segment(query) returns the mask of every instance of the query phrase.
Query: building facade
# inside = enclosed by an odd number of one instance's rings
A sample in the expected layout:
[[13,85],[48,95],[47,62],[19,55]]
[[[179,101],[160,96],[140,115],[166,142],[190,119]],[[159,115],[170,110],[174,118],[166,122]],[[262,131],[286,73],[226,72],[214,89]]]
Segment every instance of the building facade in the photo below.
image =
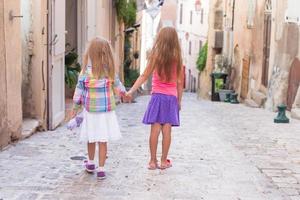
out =
[[110,41],[114,52],[117,70],[122,75],[123,48],[124,27],[118,22],[113,0],[18,0],[14,1],[8,0],[0,0],[0,50],[1,54],[0,61],[3,72],[0,76],[0,91],[3,95],[0,98],[0,148],[4,147],[12,141],[26,137],[37,129],[43,130],[54,129],[65,119],[65,101],[66,97],[65,82],[65,72],[64,59],[67,52],[74,49],[79,56],[79,61],[81,61],[81,57],[85,50],[89,40],[96,36],[100,36],[105,38]]
[[[154,0],[150,1],[145,1],[145,8],[141,9],[138,14],[139,18],[140,18],[141,28],[140,27],[141,33],[140,31],[141,37],[140,65],[139,69],[141,75],[142,74],[146,68],[147,64],[147,60],[148,54],[152,47],[155,37],[157,33],[157,30],[160,22],[161,10],[160,6],[158,6],[159,1],[157,0]],[[147,83],[143,84],[142,88],[147,91],[151,91],[151,80],[149,79]]]
[[208,34],[208,22],[209,4],[208,0],[197,1],[193,0],[178,0],[177,3],[177,28],[182,49],[183,63],[185,67],[185,76],[186,78],[185,87],[188,91],[195,92],[199,85],[199,80],[200,74],[197,69],[196,64],[199,52],[206,42]]
[[[243,1],[231,0],[215,0],[211,2],[212,7],[211,11],[209,40],[209,54],[207,62],[206,71],[203,75],[203,80],[205,82],[200,89],[200,96],[207,98],[210,96],[210,73],[215,70],[215,55],[221,54],[229,60],[231,67],[229,75],[230,88],[236,91],[239,95],[240,100],[251,106],[264,108],[276,111],[279,104],[286,104],[294,117],[299,117],[299,100],[300,92],[299,85],[300,81],[299,50],[300,45],[299,40],[299,14],[300,2],[295,0],[266,0],[262,1],[252,0]],[[213,47],[217,37],[216,32],[222,32],[223,44],[220,50]]]

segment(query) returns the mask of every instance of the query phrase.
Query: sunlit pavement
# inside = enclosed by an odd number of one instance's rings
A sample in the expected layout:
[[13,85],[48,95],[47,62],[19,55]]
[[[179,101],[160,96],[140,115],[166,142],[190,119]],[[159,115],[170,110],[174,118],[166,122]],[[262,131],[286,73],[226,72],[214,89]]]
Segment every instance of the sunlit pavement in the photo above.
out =
[[[139,97],[135,104],[122,104],[118,106],[118,115],[124,139],[114,143],[110,143],[107,164],[107,179],[99,182],[94,175],[88,174],[83,170],[81,158],[86,156],[85,145],[78,142],[78,135],[72,133],[61,127],[55,131],[38,133],[27,139],[12,145],[0,154],[0,199],[102,199],[116,200],[121,199],[174,199],[243,200],[255,200],[300,199],[300,121],[292,120],[290,124],[273,124],[275,114],[266,110],[250,108],[244,106],[198,100],[194,94],[185,94],[181,114],[182,127],[174,129],[170,154],[170,158],[173,162],[173,167],[163,171],[158,170],[152,171],[147,170],[148,156],[148,143],[149,127],[142,124],[141,120],[150,96]],[[161,151],[159,146],[159,155]]]

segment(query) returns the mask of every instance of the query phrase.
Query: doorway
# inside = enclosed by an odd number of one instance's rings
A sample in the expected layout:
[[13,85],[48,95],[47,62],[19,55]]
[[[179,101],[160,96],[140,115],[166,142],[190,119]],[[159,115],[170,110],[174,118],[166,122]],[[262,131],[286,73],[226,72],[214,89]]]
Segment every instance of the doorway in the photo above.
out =
[[[79,65],[79,69],[82,58],[81,58],[86,48],[87,42],[96,35],[96,24],[97,14],[96,10],[98,4],[96,0],[48,0],[48,8],[49,12],[48,23],[48,55],[49,53],[48,66],[48,122],[50,130],[54,129],[65,120],[65,116],[72,107],[72,96],[77,82],[77,78],[73,78],[70,85],[70,80],[66,75],[71,75],[67,69],[66,61],[70,61],[70,57],[66,57],[70,53],[72,53],[72,58],[75,54],[77,59],[73,59],[72,64],[73,67]],[[68,88],[67,86],[73,86]]]
[[[88,41],[96,35],[96,10],[97,4],[96,0],[66,0],[65,15],[66,24],[65,59],[65,111],[67,117],[72,108],[73,104],[72,100],[77,81],[77,77],[81,69],[82,61],[82,55],[85,53]],[[74,73],[77,74],[74,78]]]
[[22,57],[22,92],[21,90],[22,98],[22,118],[23,116],[22,136],[26,137],[32,134],[39,127],[40,131],[47,128],[46,117],[47,119],[46,83],[47,56],[47,46],[45,45],[47,42],[47,2],[43,1],[38,2],[33,5],[31,1],[25,0],[20,0],[22,17],[21,22],[21,27]]
[[242,76],[241,93],[241,98],[245,100],[247,98],[249,87],[249,77],[250,65],[250,61],[249,57],[247,57],[243,59],[243,63]]
[[[66,117],[72,109],[72,98],[74,91],[75,86],[76,88],[76,74],[78,74],[78,68],[76,71],[76,65],[79,65],[79,55],[82,53],[80,49],[81,44],[79,44],[78,35],[78,30],[79,25],[78,20],[79,18],[77,17],[81,7],[78,0],[66,0],[65,16],[66,22],[66,37],[65,46],[66,50],[65,55],[65,99],[66,105],[65,103]],[[75,68],[75,70],[71,69]]]

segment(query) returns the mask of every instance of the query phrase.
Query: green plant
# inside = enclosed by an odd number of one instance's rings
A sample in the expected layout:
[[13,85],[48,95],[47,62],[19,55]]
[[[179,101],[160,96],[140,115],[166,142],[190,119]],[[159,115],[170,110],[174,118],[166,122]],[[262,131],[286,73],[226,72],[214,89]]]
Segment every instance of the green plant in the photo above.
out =
[[135,24],[136,20],[137,7],[136,2],[135,0],[128,0],[130,1],[124,0],[115,0],[115,5],[118,18],[118,20],[124,22],[125,26],[125,27],[129,27]]
[[119,21],[122,21],[124,17],[126,14],[126,10],[127,0],[115,0],[115,5],[117,16]]
[[223,89],[224,89],[224,84],[223,79],[216,79],[215,82],[215,86],[216,92],[218,92]]
[[196,63],[197,67],[197,68],[200,72],[204,70],[206,66],[207,56],[208,47],[208,43],[206,42],[204,46],[200,49],[198,58]]
[[125,71],[126,75],[125,76],[125,84],[124,82],[125,87],[132,87],[135,81],[136,81],[139,76],[139,71],[134,69],[127,69],[129,70]]
[[[137,9],[136,0],[115,0],[115,5],[118,18],[119,22],[123,22],[126,28],[132,27],[136,22],[136,17]],[[132,63],[131,48],[132,47],[130,39],[131,35],[131,33],[126,33],[125,35],[124,50],[124,64],[123,62],[124,69],[124,73],[125,85],[128,86],[132,86],[132,82],[134,82],[137,78],[139,73],[135,70],[130,69],[131,63]],[[137,56],[132,55],[135,57]]]
[[79,73],[81,69],[81,67],[79,63],[78,62],[78,55],[75,51],[75,49],[70,50],[65,56],[65,82],[68,87],[72,89],[74,89],[76,86],[78,78]]

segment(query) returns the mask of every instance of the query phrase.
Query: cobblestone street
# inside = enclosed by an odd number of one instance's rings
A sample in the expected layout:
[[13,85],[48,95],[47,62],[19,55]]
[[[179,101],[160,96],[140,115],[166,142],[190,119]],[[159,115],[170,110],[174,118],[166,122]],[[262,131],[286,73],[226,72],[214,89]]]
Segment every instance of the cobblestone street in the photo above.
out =
[[[85,144],[80,144],[76,135],[61,127],[52,132],[37,133],[28,139],[19,142],[10,146],[0,154],[0,199],[4,200],[13,199],[99,199],[120,200],[131,199],[136,200],[159,199],[202,200],[300,200],[300,122],[292,119],[290,124],[274,124],[273,120],[276,114],[262,109],[249,108],[243,105],[236,105],[199,100],[192,94],[184,94],[181,115],[182,127],[173,129],[173,139],[170,151],[170,158],[173,162],[173,167],[163,171],[158,170],[152,171],[147,170],[148,156],[148,138],[150,127],[142,124],[141,119],[146,108],[149,96],[138,97],[136,104],[120,104],[117,111],[124,139],[118,142],[109,144],[108,160],[106,166],[108,179],[101,181],[97,181],[95,175],[88,175],[83,169],[82,160],[71,160],[75,156],[86,156]],[[161,151],[159,146],[159,156]]]

